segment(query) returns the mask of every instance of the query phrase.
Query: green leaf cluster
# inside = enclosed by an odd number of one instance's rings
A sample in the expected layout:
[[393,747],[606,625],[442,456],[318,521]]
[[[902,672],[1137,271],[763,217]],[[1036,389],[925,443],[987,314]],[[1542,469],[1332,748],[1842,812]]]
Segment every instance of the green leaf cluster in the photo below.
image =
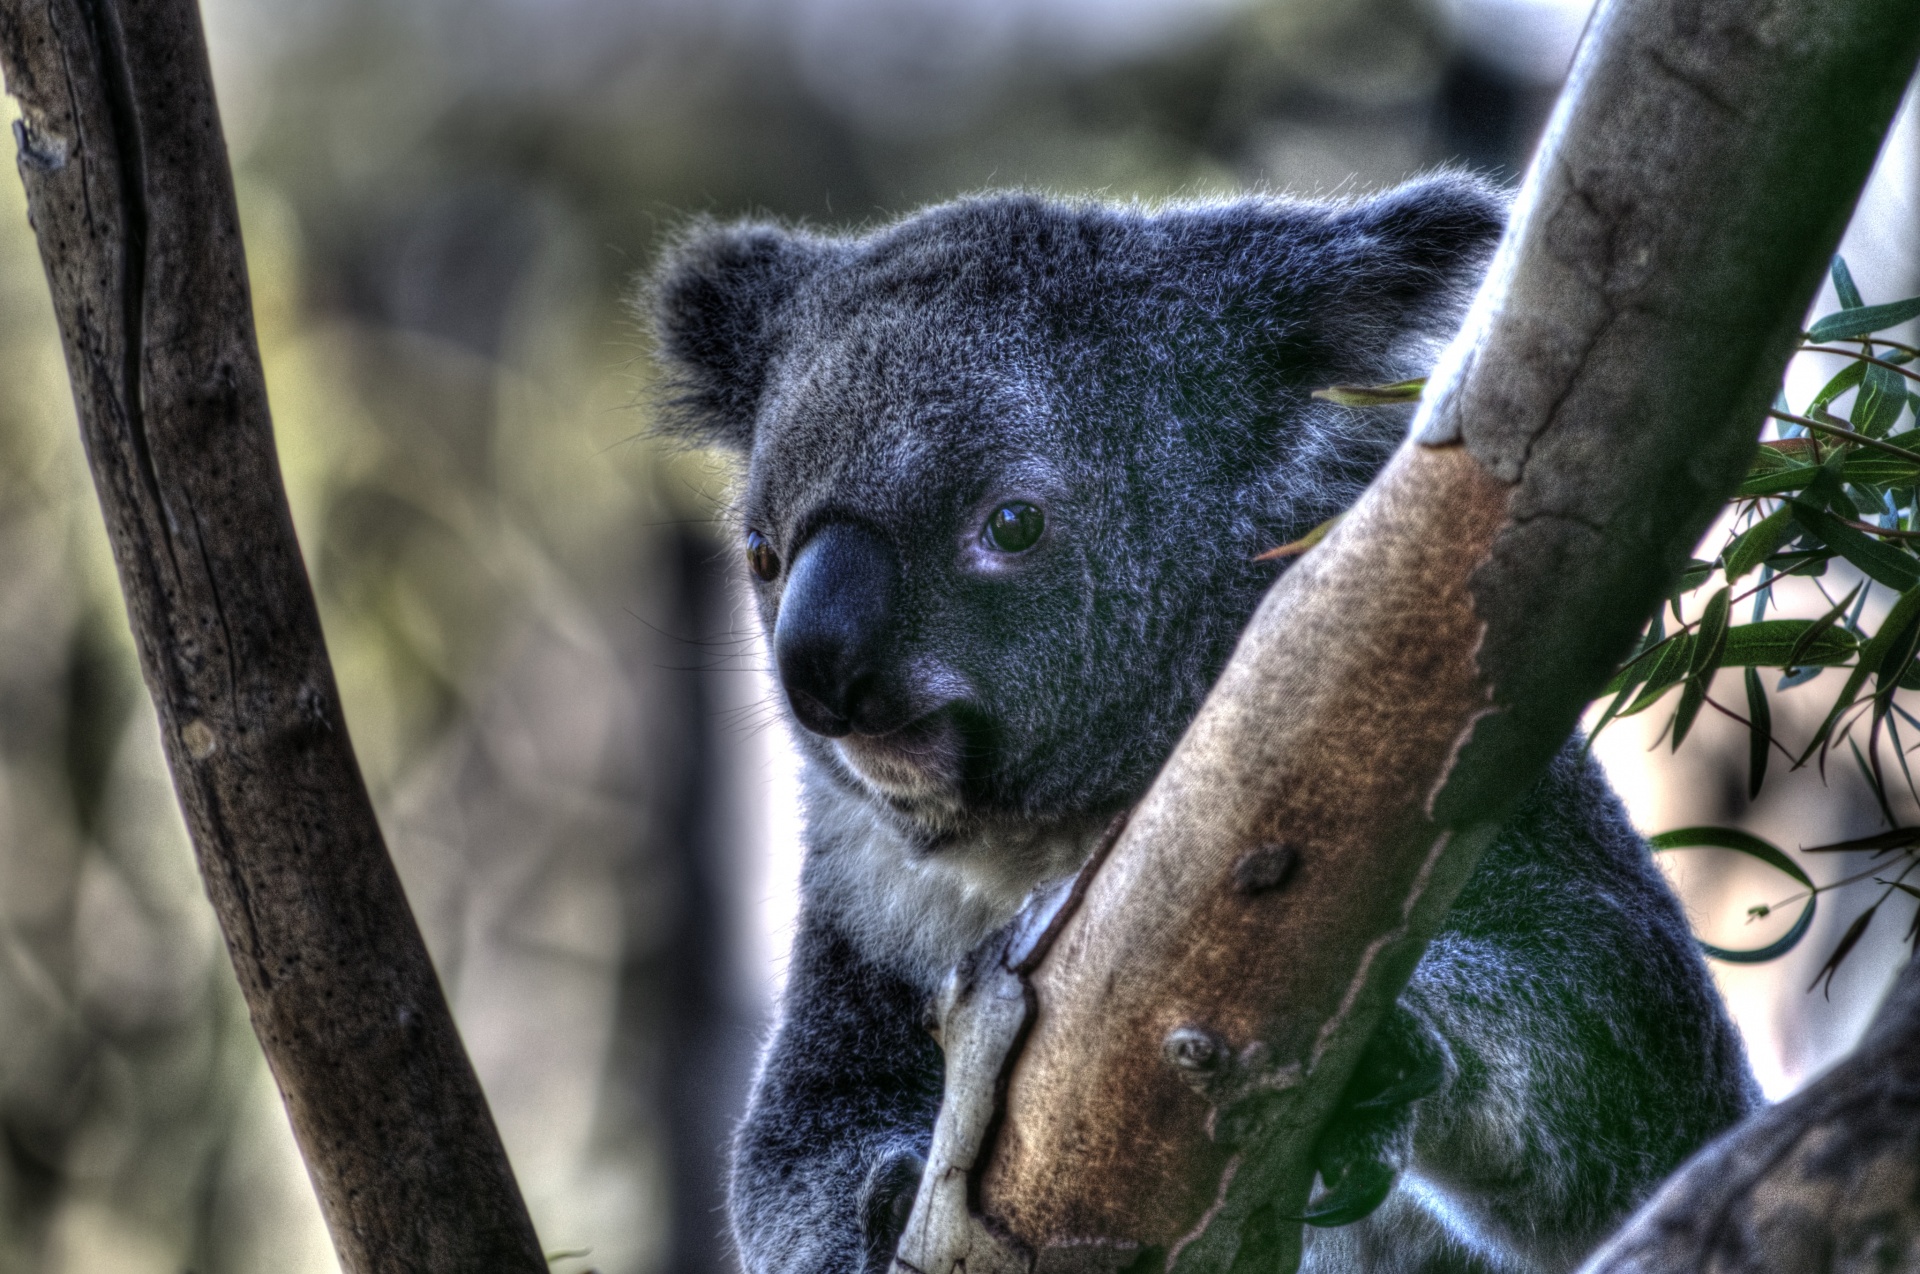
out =
[[[1678,750],[1706,706],[1742,722],[1748,733],[1748,792],[1757,797],[1776,755],[1793,768],[1817,762],[1823,772],[1830,753],[1843,746],[1875,794],[1891,831],[1866,841],[1816,847],[1805,852],[1869,849],[1900,860],[1821,887],[1783,849],[1734,828],[1684,828],[1653,838],[1655,851],[1708,847],[1737,851],[1769,864],[1800,885],[1801,910],[1790,930],[1773,943],[1746,950],[1705,947],[1717,959],[1751,963],[1783,956],[1806,936],[1820,892],[1873,878],[1884,891],[1850,927],[1820,973],[1827,983],[1892,893],[1920,895],[1904,878],[1920,864],[1920,828],[1897,828],[1888,783],[1899,780],[1919,803],[1908,748],[1920,746],[1920,724],[1899,697],[1920,688],[1920,383],[1920,350],[1880,335],[1920,315],[1920,298],[1866,306],[1843,259],[1835,258],[1832,275],[1842,307],[1804,332],[1802,352],[1842,355],[1847,361],[1797,413],[1780,392],[1769,415],[1779,436],[1763,441],[1734,497],[1732,529],[1714,558],[1690,560],[1635,651],[1605,686],[1596,735],[1617,719],[1671,704],[1664,737]],[[1812,737],[1789,744],[1774,736],[1771,696],[1808,686],[1829,667],[1846,675],[1823,683],[1832,697]],[[1767,617],[1777,580],[1808,576],[1827,602],[1817,617]],[[1722,669],[1740,669],[1744,703],[1716,699],[1713,680]],[[1886,609],[1876,624],[1863,622],[1876,593]],[[1920,911],[1908,937],[1920,942]]]

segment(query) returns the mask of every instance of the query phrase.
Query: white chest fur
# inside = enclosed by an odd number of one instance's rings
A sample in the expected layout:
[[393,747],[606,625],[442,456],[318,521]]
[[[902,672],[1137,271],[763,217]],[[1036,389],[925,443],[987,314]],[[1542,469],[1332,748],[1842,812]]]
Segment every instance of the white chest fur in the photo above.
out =
[[930,992],[969,948],[1011,917],[1035,886],[1073,872],[1092,849],[1103,825],[999,825],[928,847],[887,810],[820,774],[810,762],[804,776],[808,853],[802,884],[808,906],[825,911],[870,960],[896,970]]

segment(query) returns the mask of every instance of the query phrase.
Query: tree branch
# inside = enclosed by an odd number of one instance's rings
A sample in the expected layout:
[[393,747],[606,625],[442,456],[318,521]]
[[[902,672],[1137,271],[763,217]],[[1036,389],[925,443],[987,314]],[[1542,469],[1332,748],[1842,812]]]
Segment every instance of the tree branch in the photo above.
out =
[[545,1270],[533,1228],[385,846],[354,758],[280,479],[253,325],[234,195],[197,11],[191,0],[0,0],[0,72],[19,103],[18,160],[60,327],[82,432],[177,793],[257,1033],[281,1090],[344,1268],[351,1272]]
[[1857,1049],[1831,1071],[1788,1100],[1757,1114],[1693,1158],[1585,1268],[1588,1274],[1676,1274],[1705,1269],[1741,1274],[1793,1274],[1840,1269],[1912,1269],[1920,1255],[1920,1045],[1920,963],[1909,962]]
[[1485,287],[1435,376],[1411,438],[1352,512],[1270,592],[1213,693],[1105,861],[969,961],[945,996],[948,1093],[898,1265],[920,1273],[1148,1268],[1206,1271],[1293,1266],[1312,1172],[1308,1152],[1383,1011],[1399,991],[1508,806],[1528,789],[1631,642],[1747,466],[1768,401],[1920,48],[1920,30],[1897,0],[1618,0],[1597,14]]

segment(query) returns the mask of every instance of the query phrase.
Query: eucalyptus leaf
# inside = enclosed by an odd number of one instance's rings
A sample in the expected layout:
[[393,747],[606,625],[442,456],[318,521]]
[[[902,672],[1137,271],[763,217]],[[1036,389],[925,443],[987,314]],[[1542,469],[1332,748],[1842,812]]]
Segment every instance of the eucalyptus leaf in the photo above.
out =
[[1895,828],[1866,837],[1803,848],[1803,853],[1845,853],[1871,851],[1877,854],[1904,849],[1920,848],[1920,826],[1907,826]]
[[1834,284],[1837,296],[1842,306],[1847,309],[1857,309],[1864,308],[1864,301],[1851,274],[1850,270],[1842,255],[1836,253],[1830,264],[1830,275]]
[[1823,318],[1809,330],[1808,338],[1816,343],[1856,338],[1897,326],[1920,315],[1920,296],[1881,305],[1847,309]]
[[[1718,666],[1801,667],[1823,668],[1843,664],[1855,654],[1858,644],[1849,632],[1836,626],[1830,617],[1826,622],[1802,619],[1775,619],[1735,626],[1728,629]],[[1662,690],[1680,681],[1694,662],[1695,639],[1694,634],[1681,634],[1655,652],[1647,652],[1629,663],[1609,681],[1600,694],[1615,694],[1644,683],[1650,687],[1666,673]]]
[[1775,552],[1795,531],[1790,508],[1783,506],[1743,531],[1729,546],[1724,555],[1725,577],[1731,582],[1737,581]]
[[1846,662],[1855,652],[1857,644],[1851,633],[1829,621],[1823,625],[1819,620],[1775,619],[1730,628],[1722,661],[1724,665],[1776,667],[1833,666]]
[[1690,634],[1678,634],[1658,649],[1645,681],[1645,687],[1637,698],[1618,715],[1631,716],[1647,709],[1683,678],[1690,661],[1692,639]]
[[1825,573],[1826,563],[1833,555],[1823,547],[1794,549],[1780,553],[1769,559],[1767,565],[1779,575],[1817,576]]
[[1714,563],[1691,557],[1672,591],[1674,595],[1689,593],[1696,589],[1710,577],[1714,569]]
[[1859,518],[1859,510],[1846,491],[1844,468],[1848,453],[1845,447],[1835,447],[1823,462],[1798,503],[1805,504],[1816,509],[1829,510],[1843,517]]
[[1881,454],[1861,451],[1849,456],[1843,465],[1843,475],[1848,483],[1866,487],[1884,488],[1911,485],[1920,480],[1920,464]]
[[1690,653],[1688,676],[1696,678],[1710,678],[1720,665],[1727,643],[1730,602],[1730,588],[1724,585],[1709,598],[1694,635],[1693,649]]
[[1670,750],[1677,753],[1706,699],[1708,690],[1708,679],[1698,676],[1690,676],[1685,680],[1680,699],[1670,726]]
[[1651,837],[1648,842],[1655,853],[1694,848],[1716,848],[1732,850],[1753,857],[1782,872],[1809,891],[1806,903],[1788,932],[1775,942],[1754,949],[1728,949],[1701,943],[1702,950],[1711,957],[1730,963],[1763,963],[1788,953],[1804,938],[1814,919],[1818,894],[1813,881],[1793,859],[1772,843],[1739,829],[1704,826],[1677,829]]
[[1874,364],[1860,363],[1866,370],[1863,384],[1850,414],[1851,423],[1857,432],[1869,437],[1882,437],[1898,422],[1906,407],[1904,380],[1897,372]]
[[1811,622],[1794,640],[1793,644],[1780,666],[1787,667],[1799,666],[1803,662],[1813,662],[1807,657],[1815,643],[1823,639],[1828,632],[1832,631],[1849,604],[1858,596],[1864,602],[1863,585],[1856,585],[1819,618]]
[[1824,980],[1826,984],[1823,994],[1830,995],[1832,983],[1840,965],[1855,947],[1875,917],[1879,906],[1878,901],[1859,915],[1850,925],[1833,951],[1807,988],[1810,992]]
[[1876,699],[1887,700],[1898,688],[1898,682],[1913,665],[1916,650],[1920,650],[1920,614],[1916,614],[1893,639],[1875,671]]
[[1820,467],[1815,465],[1788,465],[1759,472],[1750,471],[1735,492],[1735,498],[1748,498],[1780,495],[1804,489],[1822,473]]
[[1685,686],[1672,724],[1671,747],[1675,752],[1682,745],[1707,697],[1713,676],[1720,666],[1727,644],[1730,587],[1722,586],[1709,598],[1692,639]]
[[1920,583],[1920,563],[1911,555],[1872,538],[1830,514],[1798,500],[1792,503],[1794,519],[1806,530],[1873,579],[1892,588],[1905,592]]
[[1768,471],[1797,464],[1818,464],[1821,460],[1818,441],[1811,437],[1791,437],[1761,442],[1756,448],[1751,467],[1752,472]]
[[1397,1170],[1383,1163],[1368,1160],[1353,1164],[1319,1196],[1312,1200],[1306,1212],[1293,1220],[1321,1228],[1335,1228],[1351,1224],[1368,1216],[1386,1199],[1397,1179]]
[[1898,598],[1874,635],[1865,643],[1844,687],[1798,760],[1801,764],[1826,745],[1834,727],[1845,712],[1853,706],[1867,678],[1877,671],[1895,641],[1920,614],[1920,587],[1908,589]]
[[1771,753],[1771,722],[1769,701],[1763,684],[1756,668],[1749,667],[1743,672],[1748,705],[1749,729],[1749,801],[1758,797],[1763,785]]
[[1812,416],[1816,415],[1849,390],[1858,386],[1863,382],[1868,364],[1858,359],[1847,363],[1845,367],[1828,381],[1809,403],[1805,414]]
[[1388,384],[1371,386],[1333,386],[1312,391],[1313,398],[1348,406],[1361,407],[1378,406],[1417,402],[1421,399],[1426,383],[1426,378],[1417,378]]

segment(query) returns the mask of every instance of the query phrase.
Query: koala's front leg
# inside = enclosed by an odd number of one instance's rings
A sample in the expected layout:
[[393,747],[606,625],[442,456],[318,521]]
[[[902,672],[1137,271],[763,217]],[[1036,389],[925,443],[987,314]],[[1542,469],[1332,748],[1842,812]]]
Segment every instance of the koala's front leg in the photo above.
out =
[[919,1024],[922,994],[908,983],[862,959],[847,940],[816,918],[805,914],[792,953],[779,1027],[762,1061],[749,1107],[734,1141],[729,1207],[735,1237],[747,1274],[860,1274],[885,1267],[910,1208],[940,1100],[942,1065],[938,1047]]
[[1399,1174],[1412,1163],[1418,1107],[1429,1098],[1442,1099],[1457,1079],[1458,1067],[1446,1040],[1425,1016],[1398,1001],[1377,1031],[1348,1084],[1334,1116],[1316,1143],[1314,1157],[1323,1187],[1305,1214],[1310,1224],[1326,1227],[1344,1226],[1371,1214],[1390,1193]]

